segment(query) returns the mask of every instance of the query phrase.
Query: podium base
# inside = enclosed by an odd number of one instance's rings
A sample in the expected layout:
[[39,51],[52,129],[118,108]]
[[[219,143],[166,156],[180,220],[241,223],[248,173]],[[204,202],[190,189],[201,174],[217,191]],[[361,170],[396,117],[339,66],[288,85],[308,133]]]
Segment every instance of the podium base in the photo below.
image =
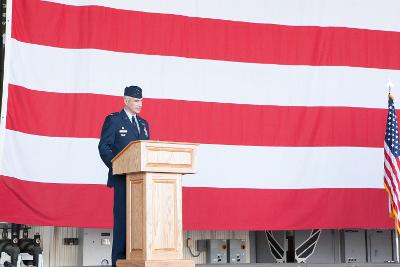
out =
[[140,261],[136,260],[118,260],[116,263],[117,267],[195,267],[195,264],[193,260],[144,260]]

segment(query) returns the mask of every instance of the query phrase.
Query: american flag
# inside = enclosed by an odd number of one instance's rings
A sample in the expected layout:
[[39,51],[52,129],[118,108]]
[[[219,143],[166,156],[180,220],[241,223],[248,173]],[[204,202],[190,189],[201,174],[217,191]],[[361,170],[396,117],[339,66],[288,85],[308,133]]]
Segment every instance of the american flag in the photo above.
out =
[[388,107],[388,114],[387,118],[385,138],[384,149],[384,180],[385,188],[389,195],[391,206],[391,215],[394,216],[396,229],[399,230],[399,216],[398,218],[399,211],[400,181],[399,183],[400,173],[400,169],[399,171],[400,163],[399,158],[400,154],[399,143],[399,137],[397,117],[393,97],[389,94]]

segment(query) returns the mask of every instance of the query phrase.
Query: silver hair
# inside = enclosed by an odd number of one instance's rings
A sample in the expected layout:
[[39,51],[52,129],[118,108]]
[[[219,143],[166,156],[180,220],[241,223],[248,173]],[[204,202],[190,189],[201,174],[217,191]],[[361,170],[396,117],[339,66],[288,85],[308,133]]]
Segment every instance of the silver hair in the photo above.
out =
[[130,96],[123,96],[123,99],[127,101],[131,100],[132,99],[134,98]]

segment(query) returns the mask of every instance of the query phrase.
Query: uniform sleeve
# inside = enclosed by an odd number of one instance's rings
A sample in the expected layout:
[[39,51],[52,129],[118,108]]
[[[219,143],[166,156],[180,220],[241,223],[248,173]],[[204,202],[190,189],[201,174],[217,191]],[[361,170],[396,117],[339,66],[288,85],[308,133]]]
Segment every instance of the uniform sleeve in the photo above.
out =
[[106,118],[102,128],[101,136],[98,148],[100,156],[105,165],[110,168],[112,167],[111,161],[114,156],[115,156],[112,150],[112,147],[115,141],[115,127],[113,123],[112,116],[113,115],[110,115],[106,117]]

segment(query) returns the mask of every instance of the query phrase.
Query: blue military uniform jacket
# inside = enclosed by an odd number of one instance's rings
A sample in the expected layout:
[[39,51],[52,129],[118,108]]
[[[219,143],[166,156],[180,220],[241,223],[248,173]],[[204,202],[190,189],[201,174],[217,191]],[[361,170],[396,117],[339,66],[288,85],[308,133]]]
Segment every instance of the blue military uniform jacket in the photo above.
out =
[[139,140],[148,140],[150,137],[150,132],[148,122],[137,115],[137,118],[140,129],[140,134],[138,131],[137,127],[132,123],[124,110],[113,113],[107,116],[103,125],[100,141],[98,147],[101,159],[102,159],[109,169],[107,186],[112,187],[117,186],[117,183],[125,182],[124,175],[112,175],[112,167],[111,160],[124,148],[132,141]]

